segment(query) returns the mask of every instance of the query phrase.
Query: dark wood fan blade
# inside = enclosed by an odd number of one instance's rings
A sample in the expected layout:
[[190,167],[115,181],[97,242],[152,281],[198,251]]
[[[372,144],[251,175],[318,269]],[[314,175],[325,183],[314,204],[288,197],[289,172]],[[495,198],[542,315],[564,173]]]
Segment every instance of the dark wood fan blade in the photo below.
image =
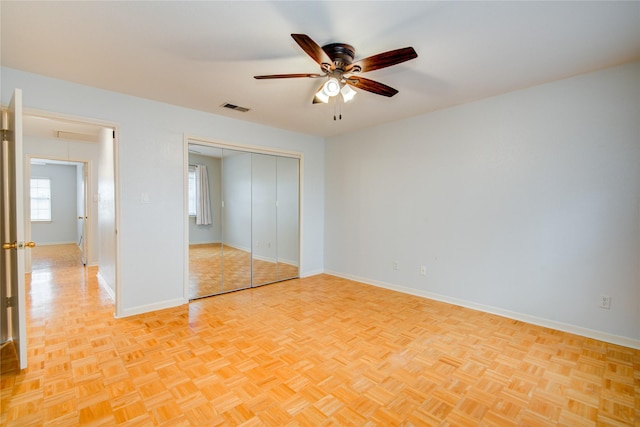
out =
[[332,64],[332,62],[320,46],[308,36],[304,34],[291,34],[292,37],[301,48],[317,63],[322,66],[323,62],[324,63]]
[[305,78],[303,77],[312,78],[322,77],[325,75],[319,74],[297,73],[299,74],[282,74],[268,75],[264,75],[254,76],[255,79],[272,79],[293,78]]
[[412,59],[417,58],[417,54],[411,46],[382,53],[359,60],[347,66],[346,71],[350,71],[356,67],[360,68],[359,72],[367,72],[387,67],[401,63]]
[[398,93],[396,89],[375,81],[358,76],[346,80],[346,83],[354,87],[377,94],[382,95],[387,97],[391,97]]

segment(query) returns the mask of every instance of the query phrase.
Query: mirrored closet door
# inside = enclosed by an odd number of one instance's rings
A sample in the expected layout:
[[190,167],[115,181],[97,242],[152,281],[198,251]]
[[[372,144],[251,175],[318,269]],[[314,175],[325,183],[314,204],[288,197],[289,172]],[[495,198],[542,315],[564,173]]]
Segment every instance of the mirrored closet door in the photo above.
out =
[[270,283],[277,281],[277,213],[276,203],[277,189],[276,178],[277,174],[276,165],[277,160],[275,156],[259,154],[252,154],[252,250],[252,282],[253,286]]
[[222,189],[221,185],[222,175],[222,149],[208,147],[206,151],[196,146],[189,148],[188,175],[188,194],[189,276],[189,298],[196,298],[200,296],[215,294],[223,291],[222,272]]
[[[221,148],[203,144],[189,143],[189,251],[189,298],[194,299],[299,277],[299,158],[288,157]],[[206,215],[206,204],[210,205],[209,216]]]
[[299,158],[277,157],[276,188],[277,212],[276,224],[277,258],[277,273],[276,277],[277,281],[298,277],[299,273]]
[[223,292],[251,287],[251,221],[252,207],[251,203],[252,191],[252,154],[247,152],[224,149],[223,154],[223,174],[222,178],[223,198],[222,220],[223,226],[222,240],[223,252]]

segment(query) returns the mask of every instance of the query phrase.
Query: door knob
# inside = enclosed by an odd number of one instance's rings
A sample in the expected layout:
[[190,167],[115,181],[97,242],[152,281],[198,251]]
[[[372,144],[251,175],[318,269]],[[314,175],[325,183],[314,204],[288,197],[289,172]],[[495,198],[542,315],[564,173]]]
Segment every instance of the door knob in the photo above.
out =
[[1,248],[7,250],[12,249],[16,249],[26,247],[32,248],[36,246],[36,243],[32,241],[28,242],[26,242],[19,244],[17,243],[19,242],[7,243],[3,243]]

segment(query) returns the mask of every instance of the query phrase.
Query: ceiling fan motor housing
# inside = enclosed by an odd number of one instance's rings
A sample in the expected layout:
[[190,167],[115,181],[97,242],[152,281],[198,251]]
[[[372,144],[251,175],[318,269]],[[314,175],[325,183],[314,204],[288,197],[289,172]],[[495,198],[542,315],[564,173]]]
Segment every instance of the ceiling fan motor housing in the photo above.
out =
[[342,43],[331,43],[333,44],[328,44],[322,47],[322,49],[329,57],[334,63],[335,67],[344,71],[345,67],[353,62],[355,55],[355,49],[350,45]]

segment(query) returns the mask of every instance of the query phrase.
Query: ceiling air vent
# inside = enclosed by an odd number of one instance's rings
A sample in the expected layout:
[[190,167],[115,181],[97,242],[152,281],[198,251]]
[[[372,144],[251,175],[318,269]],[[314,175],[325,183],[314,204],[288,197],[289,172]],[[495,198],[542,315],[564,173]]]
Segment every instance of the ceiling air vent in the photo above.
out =
[[233,104],[227,103],[225,103],[221,105],[223,106],[221,107],[226,108],[234,110],[241,112],[248,112],[249,110],[248,108],[242,107]]

